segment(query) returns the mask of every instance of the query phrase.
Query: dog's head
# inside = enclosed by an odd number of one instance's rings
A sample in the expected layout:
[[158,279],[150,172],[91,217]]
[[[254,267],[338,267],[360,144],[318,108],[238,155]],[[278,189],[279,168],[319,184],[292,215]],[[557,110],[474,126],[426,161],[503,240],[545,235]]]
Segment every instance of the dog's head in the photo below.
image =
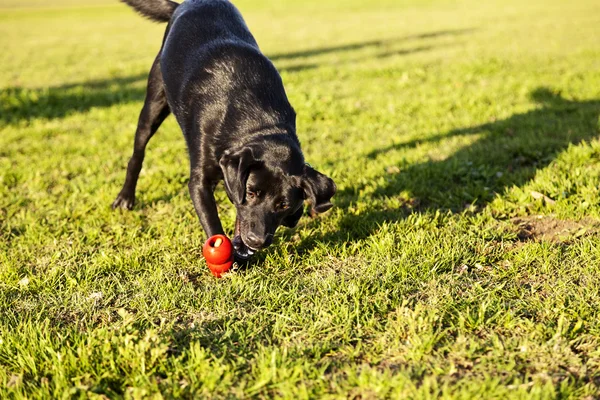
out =
[[333,180],[305,164],[300,149],[262,146],[258,147],[246,146],[236,151],[225,153],[219,163],[223,173],[226,191],[237,210],[236,238],[233,243],[241,241],[252,251],[267,247],[271,244],[276,230],[281,225],[294,228],[303,214],[303,204],[305,200],[310,201],[313,212],[322,213],[333,207],[330,200],[337,190]]

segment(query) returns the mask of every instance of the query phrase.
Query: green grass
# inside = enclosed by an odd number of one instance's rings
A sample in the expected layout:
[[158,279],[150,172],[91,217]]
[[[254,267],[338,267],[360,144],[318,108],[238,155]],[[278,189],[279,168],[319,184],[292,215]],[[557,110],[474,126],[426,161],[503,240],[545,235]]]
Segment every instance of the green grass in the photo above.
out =
[[[145,87],[145,79],[165,27],[144,20],[115,0],[4,1],[0,6],[0,238],[0,398],[145,398],[150,397],[281,398],[600,398],[600,3],[596,0],[512,0],[236,1],[264,50],[281,71],[291,101],[298,114],[298,132],[308,162],[334,178],[338,187],[334,210],[317,219],[304,218],[297,230],[281,230],[273,246],[258,255],[255,267],[214,280],[201,257],[202,233],[187,191],[188,163],[182,134],[170,118],[150,143],[133,212],[112,212],[109,206],[121,187]],[[235,214],[222,189],[218,191],[220,215],[230,233]]]

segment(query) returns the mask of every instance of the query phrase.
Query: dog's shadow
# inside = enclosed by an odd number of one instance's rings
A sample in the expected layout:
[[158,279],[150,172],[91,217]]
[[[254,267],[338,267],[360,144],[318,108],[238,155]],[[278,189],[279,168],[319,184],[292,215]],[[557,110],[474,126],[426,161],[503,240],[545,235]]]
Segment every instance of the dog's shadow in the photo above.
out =
[[[301,253],[309,251],[319,243],[340,244],[362,240],[372,235],[384,223],[397,221],[413,213],[423,213],[439,210],[459,211],[474,204],[480,208],[488,204],[498,194],[514,186],[521,187],[534,178],[536,172],[546,167],[563,151],[570,145],[598,137],[599,131],[600,100],[577,101],[567,99],[545,87],[541,87],[531,93],[531,97],[540,107],[528,112],[514,115],[506,119],[432,136],[419,140],[390,145],[362,155],[372,160],[393,155],[396,150],[413,147],[423,143],[434,143],[440,145],[448,138],[473,135],[480,136],[477,140],[446,158],[405,166],[400,162],[387,167],[374,181],[385,181],[362,198],[363,185],[345,187],[334,196],[336,206],[342,210],[342,215],[334,228],[327,228],[323,234],[317,233],[325,226],[319,220],[304,222],[305,227],[316,233],[300,241],[295,251]],[[390,208],[374,206],[357,215],[348,211],[358,201],[375,203],[379,200],[395,197],[402,199],[396,203],[404,204],[396,208]],[[281,241],[290,240],[296,233],[288,230],[281,235]]]

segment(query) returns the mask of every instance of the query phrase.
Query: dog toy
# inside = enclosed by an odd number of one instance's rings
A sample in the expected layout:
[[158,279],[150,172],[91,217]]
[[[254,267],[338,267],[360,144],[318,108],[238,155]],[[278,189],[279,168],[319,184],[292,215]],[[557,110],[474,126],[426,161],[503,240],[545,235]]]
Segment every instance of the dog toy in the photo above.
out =
[[222,274],[229,270],[233,264],[233,247],[231,242],[227,236],[219,234],[211,237],[206,241],[203,247],[203,254],[206,260],[208,266],[214,276],[220,278]]

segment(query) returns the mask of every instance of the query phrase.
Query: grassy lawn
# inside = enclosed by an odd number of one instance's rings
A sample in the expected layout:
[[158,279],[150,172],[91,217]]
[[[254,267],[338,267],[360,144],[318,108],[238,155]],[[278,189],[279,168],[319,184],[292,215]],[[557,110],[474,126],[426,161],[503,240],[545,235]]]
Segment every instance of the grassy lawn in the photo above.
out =
[[[338,187],[334,209],[315,220],[305,217],[296,230],[280,230],[273,246],[258,255],[256,265],[215,280],[200,255],[204,238],[188,194],[188,160],[181,131],[170,117],[149,145],[133,212],[111,211],[109,206],[121,187],[145,90],[145,79],[166,27],[145,20],[115,0],[3,0],[0,4],[0,338],[0,398],[140,398],[157,397],[272,398],[600,398],[600,3],[596,0],[372,0],[236,1],[259,43],[280,70],[291,102],[298,113],[298,132],[308,162],[334,178]],[[220,214],[227,231],[232,231],[235,213],[219,187]]]

